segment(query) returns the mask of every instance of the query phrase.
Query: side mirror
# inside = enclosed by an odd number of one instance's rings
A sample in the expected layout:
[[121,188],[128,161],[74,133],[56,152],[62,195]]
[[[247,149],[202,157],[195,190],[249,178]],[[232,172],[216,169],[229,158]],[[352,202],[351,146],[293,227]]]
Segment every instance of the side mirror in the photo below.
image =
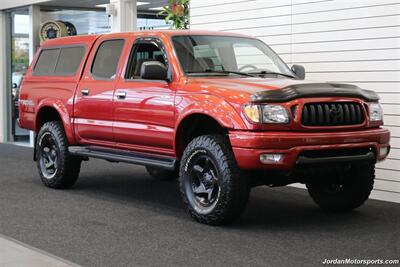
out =
[[12,89],[17,89],[18,87],[19,86],[15,83],[12,83]]
[[306,75],[305,72],[305,68],[301,65],[293,65],[291,68],[291,69],[294,73],[299,79],[304,80]]
[[165,65],[158,61],[148,61],[142,63],[140,71],[140,75],[142,79],[157,80],[163,80],[168,81],[168,73],[167,69]]

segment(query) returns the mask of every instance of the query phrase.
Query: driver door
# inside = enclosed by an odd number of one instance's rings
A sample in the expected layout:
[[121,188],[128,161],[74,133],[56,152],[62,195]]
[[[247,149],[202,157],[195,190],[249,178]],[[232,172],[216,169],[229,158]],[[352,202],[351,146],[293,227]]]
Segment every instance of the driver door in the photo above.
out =
[[140,70],[142,63],[148,61],[158,61],[164,64],[168,67],[168,58],[161,40],[154,38],[138,38],[133,44],[125,73],[117,82],[114,97],[113,114],[114,112],[114,124],[113,128],[115,141],[118,148],[126,149],[143,152],[149,152],[168,155],[173,155],[174,122],[174,103],[175,91],[170,83],[166,81],[152,80],[145,80],[140,78]]

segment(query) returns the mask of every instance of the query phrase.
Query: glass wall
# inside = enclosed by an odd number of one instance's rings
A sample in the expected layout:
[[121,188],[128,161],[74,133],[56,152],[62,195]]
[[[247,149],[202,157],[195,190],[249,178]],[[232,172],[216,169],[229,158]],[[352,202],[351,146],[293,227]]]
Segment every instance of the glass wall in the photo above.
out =
[[23,77],[24,76],[29,65],[29,20],[28,9],[22,9],[10,12],[11,22],[11,79],[12,83],[10,88],[11,92],[11,105],[11,124],[13,141],[29,141],[29,131],[22,129],[18,126],[17,120],[19,116],[18,107],[18,96],[20,84]]
[[137,29],[140,30],[148,30],[165,29],[169,29],[170,25],[165,23],[165,21],[163,18],[159,18],[156,16],[140,15],[139,13],[137,20]]
[[69,22],[75,26],[77,35],[106,33],[110,32],[110,24],[108,16],[104,11],[82,10],[60,9],[45,9],[41,8],[41,21],[42,23],[49,20],[57,20],[65,22]]
[[[78,35],[83,34],[92,34],[107,33],[111,31],[110,19],[109,18],[105,11],[72,10],[65,9],[41,9],[41,21],[44,22],[48,20],[56,20],[65,21],[73,24],[75,27]],[[169,29],[169,25],[165,23],[164,19],[160,18],[155,15],[141,14],[139,12],[137,20],[137,30]]]

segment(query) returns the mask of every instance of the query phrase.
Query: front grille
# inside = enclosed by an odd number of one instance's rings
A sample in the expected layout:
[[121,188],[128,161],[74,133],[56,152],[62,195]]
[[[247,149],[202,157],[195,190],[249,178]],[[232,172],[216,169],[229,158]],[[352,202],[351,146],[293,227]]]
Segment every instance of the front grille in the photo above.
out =
[[301,121],[302,125],[309,126],[338,126],[353,125],[360,124],[364,122],[364,115],[362,107],[359,103],[349,102],[333,102],[329,103],[308,103],[304,105],[302,113],[302,117]]

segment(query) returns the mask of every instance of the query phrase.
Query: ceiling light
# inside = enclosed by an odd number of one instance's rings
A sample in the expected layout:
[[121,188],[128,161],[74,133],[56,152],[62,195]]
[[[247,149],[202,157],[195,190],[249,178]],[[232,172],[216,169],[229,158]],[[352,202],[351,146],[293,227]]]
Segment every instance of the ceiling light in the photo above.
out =
[[163,7],[152,7],[154,8],[149,8],[149,10],[151,10],[158,11],[163,10]]
[[[149,2],[139,2],[141,1],[137,2],[137,6],[147,5],[151,3]],[[96,5],[96,7],[102,8],[106,8],[109,4],[100,4]]]

